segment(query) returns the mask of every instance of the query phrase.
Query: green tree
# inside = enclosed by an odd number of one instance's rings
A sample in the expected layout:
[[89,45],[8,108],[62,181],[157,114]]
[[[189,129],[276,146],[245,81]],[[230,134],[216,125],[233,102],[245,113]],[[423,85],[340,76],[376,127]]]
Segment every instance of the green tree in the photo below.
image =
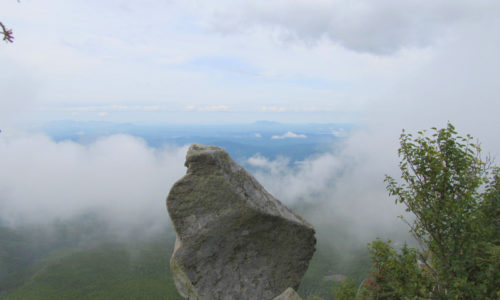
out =
[[[381,264],[389,269],[375,277],[375,287],[366,286],[372,296],[381,290],[390,293],[405,292],[404,298],[400,295],[394,299],[406,298],[411,299],[425,298],[444,299],[496,299],[500,294],[500,258],[499,201],[500,173],[498,168],[492,167],[488,160],[481,159],[481,150],[470,135],[463,137],[458,135],[451,123],[446,128],[440,129],[432,128],[431,135],[425,131],[419,132],[416,137],[403,131],[400,140],[401,146],[399,150],[401,177],[400,182],[389,176],[385,178],[390,195],[396,197],[396,203],[402,203],[414,217],[411,221],[406,221],[412,234],[421,245],[421,251],[404,247],[399,255],[390,245],[379,241],[373,243],[370,248],[375,269]],[[399,276],[405,272],[419,279],[422,284],[418,287],[407,288],[404,277]],[[393,299],[389,296],[378,299]],[[427,280],[431,283],[427,287]]]
[[334,292],[335,298],[337,300],[354,300],[356,297],[356,293],[357,291],[356,286],[354,282],[351,278],[347,278],[349,279],[340,282],[338,286],[334,288]]
[[373,298],[378,299],[423,299],[427,297],[430,286],[430,282],[425,270],[419,265],[418,258],[418,251],[409,247],[405,244],[399,252],[394,249],[391,245],[391,241],[386,242],[377,240],[369,244],[369,250],[372,257],[373,267],[371,278],[366,279],[364,283],[364,288],[369,290],[372,297],[364,297],[369,299]]

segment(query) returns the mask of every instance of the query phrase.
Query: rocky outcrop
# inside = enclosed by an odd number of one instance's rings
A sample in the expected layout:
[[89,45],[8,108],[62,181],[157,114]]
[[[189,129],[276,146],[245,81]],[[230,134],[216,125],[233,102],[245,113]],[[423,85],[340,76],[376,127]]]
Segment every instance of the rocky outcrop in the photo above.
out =
[[300,296],[291,288],[287,288],[282,294],[272,300],[302,300]]
[[231,159],[222,148],[194,144],[190,147],[186,158],[187,174],[173,185],[167,198],[167,208],[177,234],[176,246],[171,258],[171,266],[176,286],[181,295],[188,299],[274,299],[289,287],[297,289],[304,274],[315,249],[315,240],[313,227],[271,195],[248,173]]

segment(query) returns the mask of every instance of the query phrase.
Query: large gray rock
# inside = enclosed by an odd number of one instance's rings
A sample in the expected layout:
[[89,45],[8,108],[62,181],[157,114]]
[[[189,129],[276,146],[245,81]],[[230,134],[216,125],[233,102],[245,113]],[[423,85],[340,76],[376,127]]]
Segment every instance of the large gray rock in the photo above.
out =
[[271,195],[221,148],[194,144],[190,147],[186,158],[187,174],[173,185],[167,198],[167,208],[177,234],[176,246],[171,258],[171,266],[176,286],[181,295],[188,299],[273,299],[289,287],[297,289],[314,252],[316,243],[313,227]]

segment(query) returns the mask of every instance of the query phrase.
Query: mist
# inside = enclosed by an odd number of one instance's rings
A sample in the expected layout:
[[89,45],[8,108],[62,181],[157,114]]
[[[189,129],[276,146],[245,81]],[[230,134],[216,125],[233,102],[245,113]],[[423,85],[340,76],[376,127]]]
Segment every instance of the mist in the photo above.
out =
[[[397,216],[404,214],[404,207],[396,206],[385,190],[384,174],[396,171],[397,166],[395,157],[391,157],[391,151],[377,153],[368,151],[363,142],[367,135],[364,130],[356,133],[340,147],[332,148],[329,152],[314,156],[291,165],[286,157],[281,157],[271,161],[264,157],[257,155],[248,159],[247,163],[255,172],[255,176],[264,186],[270,192],[287,205],[299,211],[303,211],[304,217],[316,227],[322,238],[327,239],[330,244],[340,244],[348,242],[354,242],[364,244],[378,237],[388,238],[396,233],[398,238],[405,237],[408,230]],[[349,235],[349,241],[337,235]]]
[[13,136],[1,137],[0,142],[0,170],[0,220],[11,226],[30,224],[47,224],[51,222],[68,220],[86,213],[96,213],[114,228],[117,234],[126,234],[127,230],[136,227],[142,227],[148,230],[154,230],[169,225],[168,216],[166,212],[165,199],[172,184],[185,173],[184,158],[186,147],[166,147],[159,149],[149,148],[142,139],[124,135],[118,135],[103,137],[88,145],[84,145],[69,141],[56,142],[44,135],[21,134]]
[[314,203],[314,211],[309,211],[306,217],[314,224],[326,230],[341,226],[346,232],[360,241],[367,242],[377,237],[386,238],[409,238],[407,225],[396,217],[400,215],[411,218],[402,205],[396,205],[385,189],[384,176],[388,174],[395,178],[399,178],[398,157],[399,137],[403,129],[413,133],[433,127],[442,128],[450,121],[461,135],[470,134],[480,142],[484,156],[491,155],[494,159],[500,152],[500,142],[498,138],[500,103],[498,96],[500,92],[500,62],[497,58],[500,48],[499,21],[486,19],[472,25],[464,26],[451,42],[442,47],[416,72],[410,72],[396,81],[393,87],[375,98],[364,114],[362,125],[352,132],[342,145],[328,152],[290,166],[286,156],[272,161],[258,155],[248,159],[247,164],[256,169],[255,175],[268,190],[284,202],[293,206],[302,203]]

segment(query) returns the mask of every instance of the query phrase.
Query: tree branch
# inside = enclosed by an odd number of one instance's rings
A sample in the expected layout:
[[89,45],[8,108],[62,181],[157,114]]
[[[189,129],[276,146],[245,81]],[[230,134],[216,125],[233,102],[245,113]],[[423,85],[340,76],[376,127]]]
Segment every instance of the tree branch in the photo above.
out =
[[12,29],[7,29],[2,22],[0,22],[0,26],[2,30],[0,33],[1,34],[3,34],[3,40],[7,42],[8,43],[12,43],[14,39],[14,36],[11,34],[13,34]]

